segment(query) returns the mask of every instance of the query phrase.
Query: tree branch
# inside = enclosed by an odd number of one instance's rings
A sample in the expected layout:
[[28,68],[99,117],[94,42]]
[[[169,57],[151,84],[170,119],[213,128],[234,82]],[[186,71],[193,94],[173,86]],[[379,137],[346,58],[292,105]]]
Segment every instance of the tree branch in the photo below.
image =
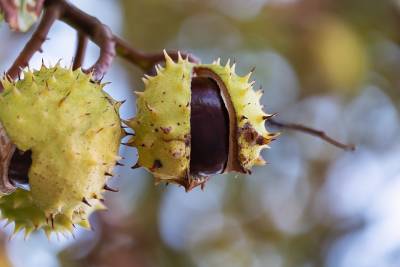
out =
[[[64,0],[47,0],[45,3],[45,11],[42,19],[36,31],[21,53],[7,73],[11,79],[16,79],[23,68],[27,66],[34,53],[41,50],[41,46],[46,39],[49,31],[54,22],[59,19],[78,31],[79,35],[78,45],[73,68],[81,66],[84,56],[87,40],[89,38],[100,47],[100,54],[98,59],[94,65],[87,71],[93,71],[93,79],[100,80],[110,67],[116,54],[126,59],[146,72],[150,71],[155,65],[164,61],[164,57],[163,53],[146,53],[135,49],[130,46],[122,39],[114,35],[108,27],[100,22],[97,18],[89,15],[68,2]],[[198,58],[188,53],[182,52],[182,57],[187,57],[191,62],[196,63],[200,62]],[[173,60],[177,61],[180,53],[176,51],[167,51]]]
[[[113,37],[116,43],[116,51],[119,56],[123,58],[142,69],[145,73],[152,69],[155,65],[164,61],[165,59],[163,53],[147,53],[137,50],[130,46],[127,42],[116,36]],[[181,55],[184,59],[187,57],[189,61],[194,63],[198,63],[201,61],[196,57],[189,53],[182,52]],[[175,61],[177,61],[179,56],[177,51],[168,51],[169,56]]]
[[87,36],[81,33],[78,33],[77,36],[78,36],[77,45],[75,56],[73,60],[73,70],[77,69],[81,67],[84,61],[88,40]]
[[[54,23],[60,16],[60,10],[56,6],[52,5],[46,8],[42,18],[36,30],[24,48],[8,71],[6,73],[7,77],[13,80],[17,78],[23,68],[28,67],[29,61],[36,52],[41,50],[43,43],[47,40],[47,36],[50,29]],[[3,90],[0,88],[0,92]]]
[[10,79],[16,79],[20,73],[22,69],[28,66],[30,60],[36,51],[40,51],[42,45],[47,38],[47,36],[51,27],[57,19],[59,19],[76,29],[79,33],[87,36],[100,47],[100,54],[98,59],[96,62],[88,71],[93,72],[93,78],[96,80],[100,80],[104,75],[111,65],[116,53],[115,52],[115,43],[112,32],[107,26],[103,24],[96,18],[85,13],[74,6],[63,0],[47,0],[45,3],[45,11],[41,21],[37,29],[20,54],[6,74]]
[[98,59],[94,65],[88,70],[93,72],[93,78],[96,80],[100,80],[105,74],[111,66],[113,60],[116,54],[114,37],[109,27],[102,23],[95,17],[89,15],[66,1],[60,0],[49,0],[45,3],[50,2],[56,4],[64,11],[60,19],[81,33],[86,35],[95,43],[100,47],[100,54]]
[[296,131],[299,131],[310,135],[315,136],[335,146],[347,151],[354,151],[355,149],[355,145],[351,144],[344,144],[334,139],[329,136],[324,132],[323,131],[314,129],[300,124],[290,123],[279,122],[272,118],[271,118],[266,121],[266,122],[272,126],[278,127],[279,128],[288,129]]

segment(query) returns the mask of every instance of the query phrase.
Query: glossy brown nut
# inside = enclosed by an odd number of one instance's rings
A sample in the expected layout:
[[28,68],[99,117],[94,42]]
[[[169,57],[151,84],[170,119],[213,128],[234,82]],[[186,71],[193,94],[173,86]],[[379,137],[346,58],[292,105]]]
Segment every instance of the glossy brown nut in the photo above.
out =
[[229,143],[229,122],[228,113],[223,102],[218,85],[212,79],[205,77],[193,77],[191,85],[191,115],[190,119],[191,127],[191,149],[190,172],[191,176],[207,176],[220,173],[224,171],[228,157]]
[[25,152],[20,151],[17,149],[12,157],[9,168],[9,177],[11,182],[15,184],[17,183],[24,184],[28,184],[29,180],[28,175],[30,167],[32,164],[31,152],[30,150],[24,153]]

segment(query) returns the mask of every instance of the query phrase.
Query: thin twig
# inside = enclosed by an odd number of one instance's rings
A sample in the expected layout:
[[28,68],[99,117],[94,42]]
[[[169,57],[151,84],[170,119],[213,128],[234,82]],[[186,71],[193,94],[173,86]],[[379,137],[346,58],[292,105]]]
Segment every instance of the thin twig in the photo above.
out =
[[[47,0],[45,3],[45,11],[43,18],[36,31],[8,72],[7,75],[12,79],[16,79],[22,69],[28,65],[29,61],[35,52],[40,50],[43,43],[47,38],[48,33],[55,20],[59,19],[72,27],[78,31],[82,39],[82,43],[78,45],[77,54],[74,63],[74,68],[82,64],[85,48],[87,42],[83,40],[84,36],[98,45],[100,49],[100,54],[98,59],[94,65],[87,71],[93,71],[93,78],[98,81],[103,77],[111,65],[116,53],[130,62],[139,67],[146,72],[150,71],[156,64],[161,63],[165,60],[163,53],[147,53],[134,49],[126,42],[120,38],[114,35],[108,27],[100,22],[97,18],[89,15],[68,2],[64,0]],[[194,63],[200,62],[199,59],[189,53],[182,52],[181,56]],[[173,60],[177,61],[179,56],[178,51],[168,51],[168,53]]]
[[354,151],[355,149],[355,145],[351,144],[344,144],[334,139],[329,136],[324,132],[323,131],[314,129],[300,124],[290,123],[279,122],[272,118],[271,118],[266,121],[266,122],[273,126],[280,128],[293,130],[298,131],[318,137],[323,140],[335,146],[345,150],[348,151]]
[[54,22],[58,19],[62,20],[82,34],[87,36],[100,47],[100,54],[98,59],[92,67],[87,71],[93,73],[93,80],[100,80],[105,74],[110,67],[115,56],[115,44],[114,37],[110,29],[96,18],[87,14],[66,1],[62,0],[47,0],[45,3],[45,11],[42,19],[37,29],[20,54],[6,74],[6,75],[12,79],[16,79],[24,67],[28,66],[30,60],[36,51],[40,51],[42,45],[46,39],[49,31]]
[[87,36],[81,33],[78,33],[77,46],[75,56],[73,60],[73,70],[77,69],[81,67],[84,61],[85,57],[86,50],[88,42],[88,40]]
[[[151,70],[153,66],[164,61],[165,59],[163,53],[146,53],[138,50],[130,46],[128,43],[117,36],[113,36],[116,43],[116,51],[118,55],[142,69],[145,72]],[[184,58],[188,58],[189,62],[198,63],[201,61],[196,57],[190,53],[180,52],[181,56]],[[175,61],[177,61],[179,56],[177,51],[167,51],[170,57]]]
[[[42,45],[47,39],[48,33],[51,27],[54,23],[60,16],[60,9],[53,5],[51,5],[46,8],[41,21],[33,35],[8,71],[6,73],[7,77],[11,79],[16,79],[20,73],[22,69],[28,66],[29,61],[36,52],[41,50]],[[0,87],[0,92],[2,89]]]
[[103,24],[95,17],[89,15],[66,1],[60,0],[51,0],[50,2],[57,4],[63,10],[63,14],[60,19],[81,33],[87,36],[100,47],[100,54],[98,59],[95,63],[89,70],[93,72],[93,77],[96,81],[102,79],[105,74],[111,66],[113,60],[116,54],[114,37],[111,31],[107,25]]

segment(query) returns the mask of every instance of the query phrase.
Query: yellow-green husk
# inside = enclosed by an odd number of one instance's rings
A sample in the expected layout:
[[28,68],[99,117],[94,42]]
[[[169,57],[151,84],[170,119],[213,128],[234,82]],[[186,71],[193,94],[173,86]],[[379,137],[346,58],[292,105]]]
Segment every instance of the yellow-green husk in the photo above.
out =
[[0,95],[0,120],[12,142],[22,151],[32,150],[32,164],[29,171],[30,192],[19,189],[13,193],[0,199],[1,217],[15,222],[15,229],[25,229],[28,233],[34,229],[40,229],[58,231],[71,230],[72,224],[88,225],[88,217],[93,210],[105,207],[101,203],[103,188],[107,179],[104,173],[111,173],[118,157],[118,151],[121,135],[121,128],[118,112],[119,104],[111,99],[103,90],[104,85],[91,82],[91,75],[85,74],[79,69],[75,71],[58,66],[48,68],[43,65],[39,71],[25,71],[23,79],[13,82],[5,78],[1,81],[5,89]]

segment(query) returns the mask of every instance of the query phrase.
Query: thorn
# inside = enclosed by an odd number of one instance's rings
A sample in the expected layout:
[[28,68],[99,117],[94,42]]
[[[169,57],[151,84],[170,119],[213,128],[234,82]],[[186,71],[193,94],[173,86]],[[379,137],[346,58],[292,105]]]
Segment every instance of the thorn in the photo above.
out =
[[254,73],[256,69],[256,66],[255,66],[251,68],[250,73]]
[[144,95],[144,92],[138,91],[134,91],[134,94],[138,97],[140,97]]
[[133,169],[141,168],[141,167],[138,162],[133,166],[130,168]]
[[267,120],[277,115],[277,113],[274,113],[270,115],[266,115],[262,117],[263,120]]
[[151,112],[155,112],[155,109],[152,107],[146,102],[145,101],[145,105],[147,109]]
[[92,206],[84,196],[82,199],[82,201],[83,203],[90,207],[92,207]]
[[236,68],[236,64],[234,59],[234,62],[232,66],[231,67],[231,73],[234,73],[235,75]]
[[163,51],[165,59],[166,65],[168,66],[173,64],[174,63],[172,59],[168,54],[166,50],[164,49]]
[[135,134],[133,133],[129,133],[131,132],[124,131],[125,136],[135,136]]
[[120,192],[118,191],[120,190],[116,189],[109,187],[106,183],[103,188],[105,190],[113,192]]
[[[71,91],[70,91],[59,101],[58,106],[59,108],[69,96],[71,93]],[[48,84],[46,84],[46,87],[48,87]]]
[[226,63],[225,67],[230,67],[230,59],[229,57]]
[[258,136],[256,139],[256,144],[262,146],[262,145],[266,145],[270,143],[272,141],[276,139],[269,139],[262,136]]
[[111,176],[109,177],[115,176],[113,174],[106,172],[103,174],[106,176]]
[[119,162],[116,162],[116,165],[119,166],[125,166],[125,165]]
[[161,72],[161,65],[157,64],[155,67],[157,75],[159,75]]

